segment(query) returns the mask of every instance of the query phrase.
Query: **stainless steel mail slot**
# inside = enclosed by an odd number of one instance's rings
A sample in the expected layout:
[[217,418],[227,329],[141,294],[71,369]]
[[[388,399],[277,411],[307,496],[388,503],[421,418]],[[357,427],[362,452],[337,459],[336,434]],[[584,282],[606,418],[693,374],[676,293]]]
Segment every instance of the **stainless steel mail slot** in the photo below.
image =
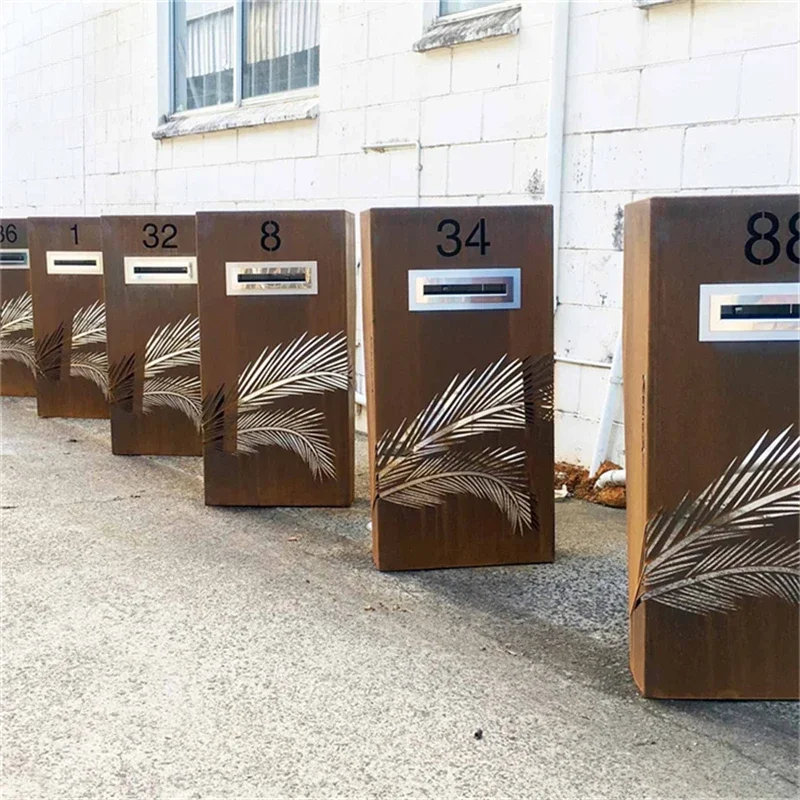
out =
[[46,269],[48,274],[57,275],[94,275],[103,273],[103,256],[101,251],[46,251]]
[[800,283],[747,283],[743,284],[704,284],[700,286],[699,341],[800,341]]
[[9,249],[7,250],[0,250],[0,269],[29,269],[29,251],[26,249]]
[[501,267],[503,268],[460,269],[443,270],[439,269],[408,270],[408,306],[411,311],[501,310],[506,309],[519,309],[521,301],[521,275],[520,268]]
[[314,295],[318,293],[316,261],[293,261],[291,262],[226,262],[226,295]]
[[197,284],[197,262],[196,257],[182,256],[173,256],[169,257],[124,257],[125,284]]

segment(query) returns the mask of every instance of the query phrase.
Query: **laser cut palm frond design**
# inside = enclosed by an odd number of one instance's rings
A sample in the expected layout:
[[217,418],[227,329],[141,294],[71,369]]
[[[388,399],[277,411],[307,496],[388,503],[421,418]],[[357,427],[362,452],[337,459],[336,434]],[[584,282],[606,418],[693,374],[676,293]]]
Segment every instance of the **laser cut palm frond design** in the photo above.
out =
[[0,305],[0,337],[5,337],[10,333],[28,330],[32,330],[33,324],[32,296],[28,291],[16,297],[7,300]]
[[109,392],[110,402],[119,406],[124,412],[133,413],[135,370],[136,357],[134,353],[110,366],[109,371]]
[[525,388],[525,400],[526,422],[531,423],[539,420],[552,423],[554,419],[554,359],[552,354],[548,354],[536,360],[526,359],[523,366],[523,377]]
[[188,314],[183,320],[157,328],[148,340],[145,348],[144,379],[152,378],[172,368],[178,367],[200,365],[200,341],[199,318]]
[[36,367],[35,344],[33,338],[21,337],[10,338],[6,337],[0,337],[0,360],[10,359],[20,362],[35,374]]
[[378,444],[378,469],[385,472],[394,460],[417,455],[433,454],[447,449],[463,439],[486,432],[525,427],[525,399],[522,361],[509,360],[504,356],[479,373],[475,370],[462,377],[457,375],[442,393],[434,397],[422,411],[408,424],[404,421],[395,432],[385,432]]
[[201,426],[203,444],[215,450],[222,451],[224,441],[225,427],[226,394],[224,384],[215,392],[204,397],[202,401]]
[[735,611],[745,598],[771,596],[793,603],[800,603],[800,549],[797,542],[764,539],[746,540],[713,549],[689,571],[684,579],[674,581],[645,593],[641,599],[656,601],[691,613],[702,614]]
[[260,446],[276,446],[295,453],[307,464],[316,479],[320,479],[324,476],[335,479],[334,452],[330,445],[323,414],[315,409],[272,409],[264,411],[244,413],[237,418],[237,447],[240,452],[255,453]]
[[336,389],[347,390],[350,383],[350,371],[346,337],[343,331],[336,334],[325,334],[308,338],[305,333],[287,344],[280,344],[273,348],[265,348],[259,357],[245,368],[238,379],[238,412],[243,413],[256,410],[280,398],[322,393]]
[[350,360],[345,332],[308,337],[307,333],[289,342],[267,348],[239,374],[236,394],[231,396],[221,387],[203,400],[202,421],[204,445],[222,451],[226,432],[226,416],[236,430],[236,453],[255,453],[259,447],[276,446],[298,454],[308,465],[316,479],[335,478],[334,452],[330,445],[324,415],[320,411],[295,407],[278,409],[272,405],[282,399],[321,394],[332,391],[349,389],[351,378]]
[[649,599],[692,613],[735,610],[749,596],[775,596],[796,603],[798,586],[797,543],[768,537],[776,520],[800,514],[800,439],[789,427],[769,442],[767,431],[743,458],[732,461],[726,470],[694,500],[687,494],[674,510],[657,514],[647,525],[638,589],[632,608]]
[[190,418],[197,428],[200,428],[201,414],[201,390],[199,377],[185,376],[160,376],[145,380],[143,389],[142,404],[143,413],[147,413],[157,407],[164,406],[178,410]]
[[71,354],[70,367],[70,375],[74,377],[83,377],[93,382],[100,388],[107,400],[109,396],[108,387],[108,366],[106,352],[76,351]]
[[35,355],[38,372],[49,380],[56,381],[60,379],[64,341],[64,329],[62,323],[56,329],[46,336],[35,341]]
[[500,509],[510,521],[514,531],[531,527],[531,505],[525,465],[526,453],[513,447],[504,449],[486,449],[479,451],[451,450],[424,457],[415,457],[405,460],[402,469],[396,469],[390,479],[381,481],[379,495],[381,499],[414,508],[441,505],[449,494],[469,494],[490,501]]
[[[416,508],[441,504],[448,494],[470,494],[490,501],[503,511],[515,531],[538,526],[528,483],[525,452],[516,448],[471,451],[456,449],[469,438],[506,429],[523,429],[526,424],[526,386],[523,362],[504,356],[480,372],[475,370],[464,376],[456,375],[442,393],[434,397],[410,423],[403,422],[397,429],[383,434],[376,447],[377,483],[377,498]],[[547,382],[546,368],[537,379],[542,386]]]
[[100,301],[96,301],[90,306],[78,310],[73,316],[72,329],[72,348],[95,343],[106,343],[106,319],[105,304]]
[[35,341],[31,337],[15,335],[25,331],[31,331],[33,324],[32,297],[28,291],[16,297],[10,299],[0,304],[0,360],[13,360],[21,363],[35,374],[36,368]]

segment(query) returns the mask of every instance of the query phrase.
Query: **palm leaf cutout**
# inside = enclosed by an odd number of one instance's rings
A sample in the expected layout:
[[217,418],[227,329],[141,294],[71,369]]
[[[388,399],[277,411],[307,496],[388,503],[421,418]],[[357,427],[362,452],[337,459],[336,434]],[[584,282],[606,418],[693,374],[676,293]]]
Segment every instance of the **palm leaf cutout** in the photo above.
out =
[[145,379],[154,377],[169,369],[176,367],[199,365],[200,361],[200,344],[199,321],[196,316],[188,315],[182,320],[173,324],[168,324],[156,329],[147,342],[145,350],[145,356],[144,375]]
[[0,308],[0,338],[14,332],[32,329],[33,325],[32,296],[28,291],[16,297],[3,302]]
[[90,306],[78,310],[73,316],[72,331],[72,348],[95,343],[106,343],[106,316],[104,303],[97,301]]
[[154,378],[146,379],[144,383],[142,403],[142,412],[146,413],[159,406],[167,406],[182,412],[192,420],[196,427],[200,428],[201,408],[201,393],[199,377],[183,376],[162,376]]
[[221,451],[223,447],[225,428],[225,420],[226,398],[224,384],[215,392],[204,397],[202,402],[201,427],[204,444]]
[[35,340],[35,355],[37,367],[40,374],[50,380],[56,381],[60,379],[64,339],[63,322],[57,329],[41,339]]
[[132,413],[133,409],[135,370],[135,354],[132,354],[109,367],[109,393],[110,401],[128,413]]
[[517,359],[509,360],[504,356],[479,373],[475,370],[462,377],[456,375],[442,393],[434,397],[422,411],[407,425],[404,421],[395,432],[385,432],[377,446],[378,470],[384,473],[397,466],[399,461],[410,456],[437,453],[468,437],[491,431],[525,427],[525,398],[522,362]]
[[548,354],[538,359],[533,360],[529,358],[525,360],[523,369],[526,421],[530,423],[540,420],[547,422],[554,422],[554,360],[552,354]]
[[318,394],[337,389],[347,390],[350,382],[350,374],[346,335],[341,332],[336,334],[325,334],[308,338],[305,334],[287,344],[280,344],[273,348],[266,348],[257,359],[249,364],[241,374],[238,381],[238,409],[239,413],[255,411],[279,398],[301,395]]
[[34,373],[36,372],[36,367],[35,344],[33,338],[12,338],[4,337],[0,339],[0,360],[9,359],[21,362]]
[[70,375],[76,377],[83,377],[95,383],[102,391],[104,395],[108,400],[107,356],[105,352],[78,352],[72,352],[70,364]]
[[793,603],[800,602],[800,549],[797,542],[782,540],[757,539],[741,541],[713,549],[688,572],[686,577],[647,591],[641,596],[641,601],[652,600],[685,611],[698,614],[733,611],[740,607],[743,600],[750,597],[774,597]]
[[406,459],[389,481],[378,477],[378,497],[386,501],[416,508],[441,505],[449,494],[470,494],[490,501],[504,513],[511,523],[514,530],[531,527],[531,505],[525,465],[527,455],[522,451],[512,447],[467,451],[453,449],[442,453]]
[[316,479],[335,478],[334,456],[325,427],[325,416],[315,409],[269,409],[264,411],[245,413],[239,416],[237,428],[237,448],[240,452],[253,453],[261,446],[276,446],[295,453],[307,464]]
[[[660,512],[646,526],[638,587],[633,608],[645,599],[657,599],[670,594],[666,587],[683,585],[683,581],[692,579],[692,584],[697,583],[699,564],[710,564],[706,560],[710,553],[720,547],[736,549],[741,543],[743,538],[767,533],[777,520],[800,513],[800,437],[792,435],[790,426],[769,442],[767,431],[742,459],[732,461],[725,471],[693,501],[688,494],[672,512]],[[757,565],[749,562],[749,571],[755,572]],[[751,551],[735,550],[741,554]]]

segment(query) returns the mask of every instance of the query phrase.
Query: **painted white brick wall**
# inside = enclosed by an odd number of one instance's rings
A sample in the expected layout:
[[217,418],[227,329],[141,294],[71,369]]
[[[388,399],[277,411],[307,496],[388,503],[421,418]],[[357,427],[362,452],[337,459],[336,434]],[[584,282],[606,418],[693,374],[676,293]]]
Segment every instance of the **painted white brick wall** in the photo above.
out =
[[[549,93],[552,1],[534,0],[523,2],[520,34],[418,54],[411,47],[424,29],[426,8],[422,0],[323,2],[318,119],[155,141],[151,135],[158,115],[157,11],[155,2],[63,0],[57,3],[4,2],[0,8],[0,203],[4,214],[87,214],[220,209],[343,207],[355,212],[370,206],[534,203],[540,201],[546,186],[546,132]],[[622,210],[627,202],[654,194],[774,192],[798,190],[798,7],[795,3],[679,0],[644,12],[627,0],[571,3],[556,331],[557,355],[584,361],[610,362],[621,319]],[[559,361],[556,368],[557,458],[586,463],[591,457],[608,371]],[[364,145],[420,140],[420,173],[415,147],[366,153]],[[623,459],[622,410],[618,408],[612,433],[613,457]],[[358,379],[364,381],[359,348]]]

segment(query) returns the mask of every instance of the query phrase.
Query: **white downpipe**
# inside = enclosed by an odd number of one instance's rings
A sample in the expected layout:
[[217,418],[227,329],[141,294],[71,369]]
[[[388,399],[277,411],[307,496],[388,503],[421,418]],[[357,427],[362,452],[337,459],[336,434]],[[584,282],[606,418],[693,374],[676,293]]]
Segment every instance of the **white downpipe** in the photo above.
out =
[[626,484],[626,473],[624,469],[614,469],[603,473],[597,480],[594,485],[594,488],[598,490],[608,487],[625,486]]
[[583,359],[579,359],[561,356],[555,356],[553,360],[557,363],[563,363],[594,368],[605,369],[609,369],[613,366],[611,362],[601,362]]
[[617,337],[606,394],[598,431],[594,452],[589,471],[590,476],[595,476],[608,451],[614,412],[617,406],[618,398],[622,385],[622,331],[620,330]]
[[563,148],[567,77],[570,6],[569,0],[562,0],[554,3],[552,22],[551,67],[547,130],[546,172],[544,202],[553,206],[553,310],[555,314],[557,305],[561,203],[563,164]]

